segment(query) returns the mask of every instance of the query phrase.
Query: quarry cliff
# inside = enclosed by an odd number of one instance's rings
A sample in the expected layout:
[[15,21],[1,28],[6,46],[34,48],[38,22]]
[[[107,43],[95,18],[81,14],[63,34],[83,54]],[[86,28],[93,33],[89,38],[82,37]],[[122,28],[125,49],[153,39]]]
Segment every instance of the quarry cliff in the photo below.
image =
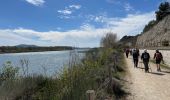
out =
[[154,48],[163,49],[170,49],[170,15],[168,15],[160,21],[149,30],[143,33],[139,36],[138,36],[136,44],[137,47],[141,48],[145,48],[156,49]]

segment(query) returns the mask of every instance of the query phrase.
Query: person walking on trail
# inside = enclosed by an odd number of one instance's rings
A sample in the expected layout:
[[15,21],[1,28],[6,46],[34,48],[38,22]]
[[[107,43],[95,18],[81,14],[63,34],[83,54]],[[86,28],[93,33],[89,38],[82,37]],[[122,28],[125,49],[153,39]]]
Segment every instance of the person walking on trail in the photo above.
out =
[[136,48],[136,50],[140,56],[140,53],[138,52],[140,52],[138,48]]
[[156,60],[157,71],[161,71],[160,64],[162,60],[163,62],[163,57],[161,53],[161,51],[160,53],[158,49],[157,49],[154,55],[154,59]]
[[132,54],[133,50],[131,48],[129,51],[131,56],[132,56]]
[[125,52],[126,54],[127,59],[129,54],[129,49],[127,48]]
[[133,52],[133,56],[134,68],[136,67],[137,69],[138,65],[139,53],[136,48],[135,50],[134,48]]
[[143,53],[142,52],[141,60],[143,60],[143,63],[145,68],[145,72],[149,72],[149,65],[148,67],[150,56],[146,49],[145,49]]

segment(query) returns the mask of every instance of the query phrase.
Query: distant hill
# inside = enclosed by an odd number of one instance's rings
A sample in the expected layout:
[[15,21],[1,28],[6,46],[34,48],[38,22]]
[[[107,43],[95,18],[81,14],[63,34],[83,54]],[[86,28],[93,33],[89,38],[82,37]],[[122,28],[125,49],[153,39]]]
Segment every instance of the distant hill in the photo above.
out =
[[124,36],[119,40],[119,43],[124,45],[125,46],[135,47],[136,46],[136,42],[139,35],[133,36],[126,36],[128,35]]
[[22,44],[19,45],[16,45],[16,47],[24,48],[31,47],[39,47],[35,45]]

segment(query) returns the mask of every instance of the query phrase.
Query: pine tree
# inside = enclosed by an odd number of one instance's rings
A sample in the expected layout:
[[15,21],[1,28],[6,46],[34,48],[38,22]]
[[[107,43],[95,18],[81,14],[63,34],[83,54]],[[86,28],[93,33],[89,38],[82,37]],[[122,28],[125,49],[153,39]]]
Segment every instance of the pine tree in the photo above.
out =
[[156,14],[156,20],[159,21],[163,19],[163,18],[169,14],[170,14],[170,3],[168,2],[163,2],[165,3],[161,3],[159,6],[159,10],[155,12]]

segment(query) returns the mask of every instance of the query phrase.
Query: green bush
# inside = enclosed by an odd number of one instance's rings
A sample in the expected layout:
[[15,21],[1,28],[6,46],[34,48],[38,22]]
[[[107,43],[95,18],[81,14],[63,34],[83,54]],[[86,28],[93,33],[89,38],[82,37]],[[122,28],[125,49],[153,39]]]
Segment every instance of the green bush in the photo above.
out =
[[3,67],[0,72],[0,76],[1,82],[5,80],[12,79],[13,79],[18,75],[19,69],[18,67],[14,67],[10,61],[7,61],[3,66]]
[[149,31],[151,28],[157,24],[157,21],[153,20],[152,20],[146,25],[145,26],[142,33]]

